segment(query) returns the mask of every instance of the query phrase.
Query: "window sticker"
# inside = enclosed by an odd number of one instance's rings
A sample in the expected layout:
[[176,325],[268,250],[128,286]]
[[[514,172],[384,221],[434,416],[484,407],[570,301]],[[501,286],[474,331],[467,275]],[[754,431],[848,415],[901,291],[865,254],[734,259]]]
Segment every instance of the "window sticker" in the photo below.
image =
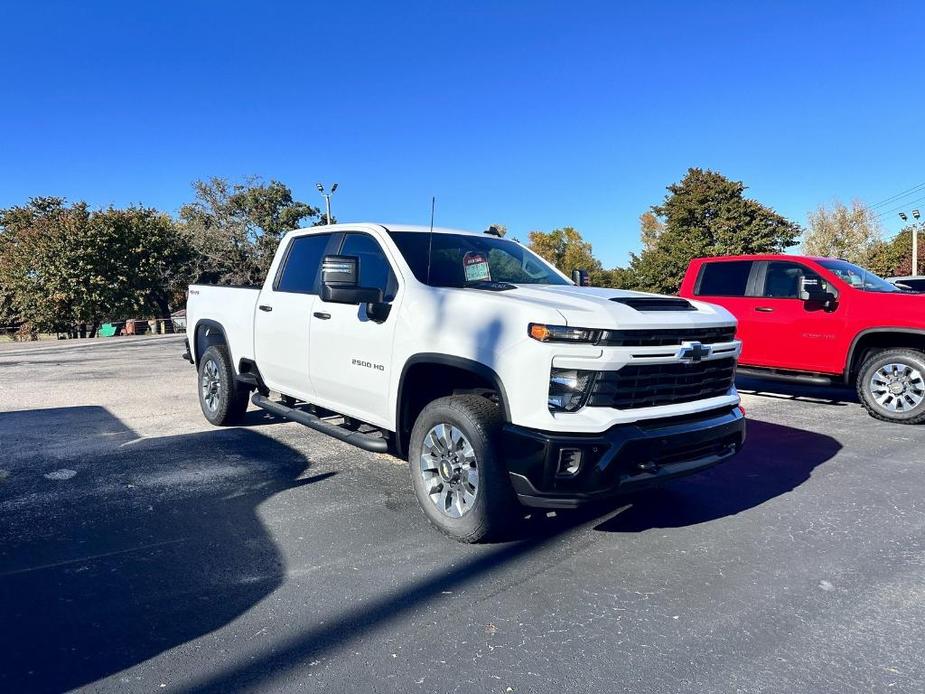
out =
[[463,260],[465,279],[466,282],[491,281],[489,262],[484,254],[469,251],[464,255]]

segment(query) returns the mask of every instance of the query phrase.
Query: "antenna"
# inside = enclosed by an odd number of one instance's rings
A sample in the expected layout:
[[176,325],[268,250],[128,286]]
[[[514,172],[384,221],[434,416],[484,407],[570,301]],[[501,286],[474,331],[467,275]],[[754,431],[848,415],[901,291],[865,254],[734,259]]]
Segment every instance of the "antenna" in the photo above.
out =
[[430,226],[430,230],[428,244],[427,273],[427,284],[430,285],[430,277],[431,263],[432,249],[433,233],[435,210],[435,196],[432,196],[432,204]]

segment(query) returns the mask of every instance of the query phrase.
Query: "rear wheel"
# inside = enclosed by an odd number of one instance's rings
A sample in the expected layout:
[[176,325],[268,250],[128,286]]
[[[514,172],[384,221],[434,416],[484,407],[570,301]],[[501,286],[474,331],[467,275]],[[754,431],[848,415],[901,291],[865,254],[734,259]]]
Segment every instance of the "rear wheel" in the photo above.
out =
[[239,423],[247,409],[250,390],[247,386],[236,382],[228,351],[224,345],[213,345],[207,349],[201,358],[198,371],[199,379],[199,400],[203,414],[210,423],[221,426]]
[[925,353],[911,349],[889,349],[875,353],[864,362],[859,372],[857,386],[859,397],[870,414],[876,418],[886,421],[909,424],[925,423]]
[[500,408],[488,399],[477,395],[461,395],[437,399],[426,406],[417,419],[410,438],[409,461],[413,489],[424,514],[441,532],[461,542],[473,543],[499,538],[509,528],[518,507],[506,470],[496,453],[496,445],[502,422]]

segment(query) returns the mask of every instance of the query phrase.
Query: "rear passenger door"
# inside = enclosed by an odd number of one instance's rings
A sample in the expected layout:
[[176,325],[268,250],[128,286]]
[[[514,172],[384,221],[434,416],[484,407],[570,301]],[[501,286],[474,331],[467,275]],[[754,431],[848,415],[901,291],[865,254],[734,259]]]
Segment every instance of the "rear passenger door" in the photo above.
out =
[[310,324],[313,308],[320,290],[320,262],[337,237],[333,233],[293,236],[283,251],[284,255],[273,277],[268,277],[259,297],[254,319],[254,347],[257,366],[266,384],[273,390],[308,401],[314,392],[309,374]]
[[694,286],[693,294],[696,298],[725,307],[735,316],[738,322],[737,336],[743,343],[740,362],[744,364],[755,364],[760,348],[758,344],[763,337],[764,326],[755,312],[757,304],[755,294],[757,263],[751,260],[726,260],[719,259],[703,262]]

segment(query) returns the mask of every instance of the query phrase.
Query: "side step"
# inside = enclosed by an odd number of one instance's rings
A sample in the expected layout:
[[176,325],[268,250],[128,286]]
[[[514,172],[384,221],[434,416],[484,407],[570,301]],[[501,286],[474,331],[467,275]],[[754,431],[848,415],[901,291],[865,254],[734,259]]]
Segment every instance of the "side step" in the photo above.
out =
[[326,422],[319,418],[304,411],[275,402],[263,395],[256,393],[250,398],[253,404],[277,416],[291,420],[347,443],[372,452],[385,453],[388,449],[388,442],[386,438],[371,435],[356,431],[351,431]]
[[823,375],[804,374],[789,372],[782,372],[769,369],[767,370],[759,368],[738,367],[736,371],[736,376],[774,381],[803,384],[822,386],[835,386],[840,384],[835,378]]

